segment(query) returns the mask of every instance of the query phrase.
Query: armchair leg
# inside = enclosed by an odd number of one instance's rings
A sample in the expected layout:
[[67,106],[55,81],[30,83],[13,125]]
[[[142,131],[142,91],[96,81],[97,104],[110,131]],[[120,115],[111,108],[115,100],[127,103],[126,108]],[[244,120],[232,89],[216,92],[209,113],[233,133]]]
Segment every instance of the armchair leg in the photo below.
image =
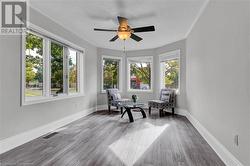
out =
[[164,113],[165,117],[167,114],[167,112],[165,110]]
[[163,113],[163,109],[159,109],[159,116],[162,117]]
[[149,107],[149,115],[151,115],[151,107]]
[[175,113],[174,106],[172,109],[172,115],[176,114]]
[[109,114],[111,110],[111,107],[112,106],[108,105],[108,110]]

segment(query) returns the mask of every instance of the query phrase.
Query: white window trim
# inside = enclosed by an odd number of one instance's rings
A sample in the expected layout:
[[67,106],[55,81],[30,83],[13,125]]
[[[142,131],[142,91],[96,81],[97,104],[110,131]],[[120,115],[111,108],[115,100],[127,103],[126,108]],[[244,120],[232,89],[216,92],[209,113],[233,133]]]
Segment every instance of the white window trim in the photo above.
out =
[[[83,59],[81,55],[81,53],[76,50],[72,48],[70,48],[71,50],[76,51],[77,67],[77,88],[78,92],[70,93],[69,94],[69,90],[67,94],[68,95],[75,95],[82,92],[83,88],[81,85],[81,83],[82,79],[80,78],[84,77],[79,74],[83,73],[80,71],[82,71],[81,69],[82,65],[83,67],[81,59]],[[69,69],[69,61],[67,58],[66,64],[68,69]],[[68,80],[66,85],[67,87],[67,89],[69,89],[69,79],[66,80]],[[69,78],[69,70],[67,70],[67,74]],[[68,47],[67,50],[65,51],[68,51]]]
[[[53,101],[70,98],[77,97],[85,96],[85,92],[84,88],[85,84],[84,80],[85,76],[85,69],[84,71],[85,63],[85,49],[74,44],[62,38],[35,25],[30,23],[29,25],[29,29],[31,29],[39,33],[32,32],[30,33],[35,33],[34,34],[43,38],[43,71],[43,96],[35,97],[29,98],[31,99],[26,100],[25,94],[26,84],[26,75],[25,77],[26,70],[25,72],[26,68],[25,62],[26,58],[25,50],[26,50],[25,44],[26,38],[26,33],[21,36],[22,45],[21,54],[21,106],[29,105],[48,102]],[[79,92],[77,93],[70,93],[72,94],[67,93],[56,96],[51,96],[50,93],[50,89],[51,85],[50,80],[51,71],[50,60],[50,42],[51,40],[45,37],[46,36],[47,36],[61,42],[73,47],[73,48],[70,49],[77,49],[83,51],[81,52],[77,51],[77,54],[81,54],[77,57],[79,57],[79,74],[78,72],[79,80]],[[44,36],[43,36],[39,34],[44,34]]]
[[[153,69],[154,71],[153,64],[153,56],[139,56],[135,57],[127,57],[127,92],[130,93],[130,92],[132,93],[136,92],[135,93],[139,92],[139,93],[143,92],[148,93],[153,93],[154,81],[153,83],[154,78],[153,80],[154,77],[153,72],[154,74]],[[132,61],[132,60],[140,62],[140,61],[143,62],[150,62],[151,72],[151,89],[147,90],[131,89],[130,86],[130,61]]]
[[122,71],[123,67],[123,59],[122,57],[114,56],[102,55],[101,60],[101,93],[106,93],[106,90],[103,89],[103,61],[106,57],[106,59],[112,59],[121,61],[119,63],[119,75],[118,73],[119,77],[119,92],[122,92],[122,80],[123,82],[122,77],[123,69]]
[[179,59],[179,72],[178,70],[179,74],[178,85],[178,89],[176,89],[176,94],[178,94],[179,96],[181,87],[180,84],[181,86],[180,82],[181,84],[181,67],[180,63],[181,65],[180,53],[180,49],[179,49],[177,50],[176,50],[164,53],[159,55],[160,76],[160,89],[164,88],[166,87],[163,87],[162,83],[162,79],[163,75],[161,67],[161,63],[166,61],[175,59]]

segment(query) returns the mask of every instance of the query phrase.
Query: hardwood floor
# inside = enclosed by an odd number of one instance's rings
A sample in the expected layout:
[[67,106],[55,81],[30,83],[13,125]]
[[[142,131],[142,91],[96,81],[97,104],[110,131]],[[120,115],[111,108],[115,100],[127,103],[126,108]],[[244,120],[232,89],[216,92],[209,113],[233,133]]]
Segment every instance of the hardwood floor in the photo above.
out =
[[140,112],[133,112],[135,123],[129,123],[127,115],[120,119],[120,112],[114,112],[108,115],[107,111],[99,111],[83,118],[68,125],[60,131],[45,138],[41,137],[5,153],[0,156],[1,162],[1,166],[12,166],[16,165],[27,166],[48,166],[52,165],[59,166],[89,166],[98,165],[110,166],[129,165],[156,166],[223,166],[225,165],[197,131],[186,118],[178,115],[172,116],[170,114],[160,118],[157,111],[152,111],[152,114],[143,120]]

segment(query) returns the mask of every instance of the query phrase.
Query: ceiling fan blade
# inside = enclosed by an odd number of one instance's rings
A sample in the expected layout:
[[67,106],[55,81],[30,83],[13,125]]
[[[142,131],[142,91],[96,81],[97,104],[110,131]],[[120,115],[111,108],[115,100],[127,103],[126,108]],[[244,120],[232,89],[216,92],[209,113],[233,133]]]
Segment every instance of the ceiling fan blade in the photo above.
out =
[[118,21],[120,25],[127,25],[128,23],[128,19],[124,17],[118,16],[117,17]]
[[116,41],[114,40],[118,39],[118,35],[114,36],[110,41],[111,42]]
[[94,31],[105,31],[116,32],[117,30],[104,29],[94,28]]
[[142,40],[142,38],[132,33],[130,37],[131,38],[136,41],[138,42]]
[[144,32],[155,31],[155,27],[153,26],[148,26],[144,27],[133,28],[131,29],[135,32],[133,33]]

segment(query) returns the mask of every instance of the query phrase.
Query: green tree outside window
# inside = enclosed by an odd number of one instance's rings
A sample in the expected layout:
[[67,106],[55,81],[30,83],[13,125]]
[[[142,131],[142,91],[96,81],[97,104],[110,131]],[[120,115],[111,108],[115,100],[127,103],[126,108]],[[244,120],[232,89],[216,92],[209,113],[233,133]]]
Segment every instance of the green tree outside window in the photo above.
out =
[[169,60],[165,62],[165,87],[167,88],[178,89],[179,83],[179,60],[177,59],[172,59],[174,60]]
[[103,61],[103,90],[111,88],[118,88],[119,90],[119,75],[118,77],[119,71],[119,60],[110,59],[106,58],[104,58]]
[[25,74],[26,82],[25,96],[28,97],[37,96],[41,96],[43,95],[42,91],[43,93],[43,38],[40,37],[36,35],[29,33],[27,33],[26,38],[26,44],[25,42],[26,50],[25,52],[26,54],[25,62],[26,66],[26,70]]

